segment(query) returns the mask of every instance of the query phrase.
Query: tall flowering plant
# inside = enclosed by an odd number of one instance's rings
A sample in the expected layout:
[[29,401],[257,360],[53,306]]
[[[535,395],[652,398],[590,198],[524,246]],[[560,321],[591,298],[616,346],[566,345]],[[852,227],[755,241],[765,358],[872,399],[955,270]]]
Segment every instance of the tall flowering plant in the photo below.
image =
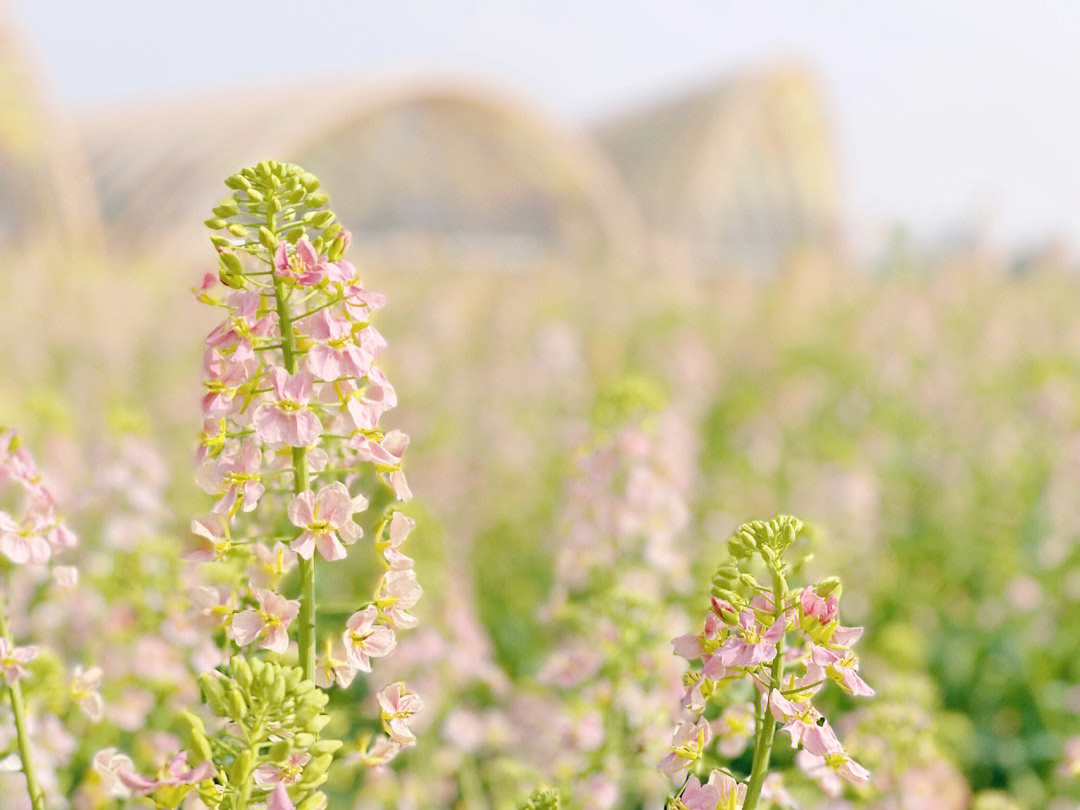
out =
[[[355,267],[343,257],[350,235],[336,221],[316,178],[293,165],[267,161],[227,178],[233,192],[206,222],[219,255],[219,272],[206,276],[196,293],[200,301],[224,310],[224,319],[208,336],[203,360],[205,392],[197,481],[216,500],[209,514],[190,525],[197,541],[188,558],[212,565],[212,583],[195,589],[193,607],[214,630],[221,652],[219,664],[199,677],[203,697],[214,718],[184,713],[188,744],[151,777],[136,772],[128,758],[109,748],[98,755],[97,770],[118,795],[135,794],[162,808],[175,808],[194,791],[205,805],[222,810],[242,810],[264,802],[267,810],[319,810],[328,800],[319,789],[343,743],[320,735],[329,722],[327,689],[344,687],[395,648],[398,633],[418,623],[410,611],[422,594],[409,557],[401,550],[414,522],[392,505],[411,497],[401,464],[409,437],[379,427],[380,416],[397,404],[394,389],[374,362],[385,341],[369,321],[385,300],[362,286]],[[365,517],[383,570],[370,595],[339,628],[319,628],[316,607],[316,564],[340,564],[363,536]],[[351,759],[380,765],[416,740],[409,723],[421,700],[399,681],[378,692],[379,722]],[[320,631],[328,636],[318,653]]]
[[[793,587],[788,579],[798,572],[785,557],[800,538],[804,526],[796,518],[781,516],[769,521],[756,521],[739,527],[728,542],[728,559],[717,568],[709,610],[701,634],[678,637],[673,643],[676,653],[694,663],[686,676],[687,690],[682,703],[691,717],[676,728],[669,751],[658,765],[668,776],[682,776],[682,783],[667,805],[675,810],[754,810],[762,802],[791,807],[791,798],[769,768],[778,726],[788,735],[800,767],[833,795],[840,780],[862,784],[870,774],[847,754],[828,721],[813,704],[813,698],[830,680],[852,695],[868,696],[874,693],[858,674],[858,659],[851,648],[863,630],[839,624],[840,582],[833,577],[811,585]],[[745,777],[724,766],[712,769],[703,784],[698,772],[711,755],[710,746],[718,728],[728,737],[732,720],[728,712],[712,720],[710,704],[719,704],[742,683],[752,688],[752,761]],[[762,573],[768,577],[766,585],[755,577]]]
[[[8,753],[3,765],[20,769],[25,777],[26,794],[33,810],[44,810],[47,801],[46,787],[55,788],[51,782],[43,782],[34,762],[49,756],[48,751],[39,749],[42,732],[57,733],[55,715],[39,716],[29,712],[23,689],[24,681],[29,681],[28,688],[41,690],[45,704],[55,706],[59,697],[74,701],[95,721],[101,718],[103,707],[100,691],[101,669],[76,667],[66,695],[57,695],[53,675],[47,671],[50,666],[36,644],[18,644],[12,628],[16,621],[26,617],[9,615],[15,591],[40,587],[42,579],[61,587],[73,587],[77,580],[77,570],[71,566],[57,564],[58,555],[76,545],[76,538],[59,516],[53,494],[42,478],[30,453],[20,443],[14,430],[2,429],[0,436],[0,594],[0,683],[7,700],[7,708],[14,733],[0,736],[0,753]],[[14,751],[3,751],[10,742]],[[34,670],[40,660],[44,668]]]

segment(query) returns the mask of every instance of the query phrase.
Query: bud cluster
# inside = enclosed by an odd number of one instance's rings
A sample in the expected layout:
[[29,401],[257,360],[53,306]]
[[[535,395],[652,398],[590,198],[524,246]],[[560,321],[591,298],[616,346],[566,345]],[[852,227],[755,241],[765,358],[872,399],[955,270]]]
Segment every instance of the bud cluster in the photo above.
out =
[[[752,810],[761,798],[783,805],[788,801],[780,783],[766,779],[777,723],[789,734],[799,767],[832,795],[839,793],[839,779],[862,784],[869,776],[844,750],[828,721],[813,705],[812,698],[830,680],[850,694],[864,696],[874,693],[858,674],[858,659],[851,648],[863,630],[839,625],[840,581],[831,577],[811,586],[792,588],[787,581],[795,573],[785,559],[805,531],[801,522],[785,515],[772,520],[749,523],[737,529],[727,544],[729,558],[718,566],[703,632],[674,639],[675,653],[697,664],[688,671],[683,705],[693,718],[677,727],[670,752],[659,763],[668,776],[687,771],[687,780],[669,804],[679,810],[713,810],[712,795],[716,793],[720,806]],[[692,773],[709,748],[716,730],[724,726],[724,717],[711,723],[706,715],[736,683],[750,683],[758,695],[753,703],[753,762],[744,785],[731,774],[716,770],[703,787]],[[760,584],[753,570],[756,561],[769,577],[769,584]],[[750,737],[750,724],[741,724],[746,737]]]

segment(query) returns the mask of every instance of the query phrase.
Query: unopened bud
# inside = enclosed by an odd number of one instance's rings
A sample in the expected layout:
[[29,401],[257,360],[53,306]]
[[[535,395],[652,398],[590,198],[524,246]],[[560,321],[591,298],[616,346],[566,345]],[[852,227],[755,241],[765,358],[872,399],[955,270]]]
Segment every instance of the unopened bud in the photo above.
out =
[[273,251],[277,248],[278,242],[276,235],[265,226],[259,226],[259,240],[261,244],[269,250]]

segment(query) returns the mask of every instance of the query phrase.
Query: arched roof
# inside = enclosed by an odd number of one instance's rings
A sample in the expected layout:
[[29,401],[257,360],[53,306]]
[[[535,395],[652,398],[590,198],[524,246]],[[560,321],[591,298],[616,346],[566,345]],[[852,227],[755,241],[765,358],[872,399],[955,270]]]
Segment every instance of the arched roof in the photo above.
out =
[[841,217],[838,173],[831,126],[822,91],[811,74],[797,65],[782,65],[760,72],[735,76],[674,100],[670,99],[598,125],[596,134],[622,172],[654,232],[661,238],[668,236],[688,242],[698,257],[742,264],[768,263],[782,258],[784,251],[807,244],[826,245],[836,241]]
[[357,232],[376,239],[403,232],[453,236],[548,242],[571,252],[589,249],[601,241],[620,260],[637,255],[642,233],[637,207],[608,158],[588,136],[559,125],[509,95],[470,81],[428,79],[342,83],[245,93],[144,108],[98,112],[84,122],[84,140],[107,227],[115,240],[132,240],[139,249],[185,250],[194,234],[200,250],[199,224],[225,192],[222,179],[243,166],[269,157],[298,163],[323,177],[340,220]]
[[87,242],[98,238],[100,225],[94,191],[78,140],[72,136],[72,128],[57,112],[43,81],[4,5],[0,1],[0,245],[27,245],[35,239],[62,239]]

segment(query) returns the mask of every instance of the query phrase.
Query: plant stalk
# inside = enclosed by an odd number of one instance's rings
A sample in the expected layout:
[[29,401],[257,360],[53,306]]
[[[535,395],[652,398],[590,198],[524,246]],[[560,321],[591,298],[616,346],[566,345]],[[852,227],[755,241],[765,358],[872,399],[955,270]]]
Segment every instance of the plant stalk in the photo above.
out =
[[[17,680],[10,683],[7,687],[17,738],[18,749],[27,789],[33,810],[45,810],[44,796],[37,780],[33,764],[30,737],[26,723],[26,711],[20,684]],[[15,644],[7,622],[5,605],[0,599],[0,633],[10,646]]]
[[[299,559],[298,567],[300,579],[300,608],[298,616],[298,640],[299,662],[305,679],[313,679],[315,667],[316,618],[315,575],[314,554],[311,559]],[[287,295],[283,280],[275,275],[273,287],[282,340],[281,346],[285,369],[291,375],[297,372],[296,339],[288,306]],[[308,478],[305,447],[293,447],[292,452],[293,484],[293,494],[300,494],[308,488]],[[267,229],[274,232],[274,215],[268,210],[266,220]]]

